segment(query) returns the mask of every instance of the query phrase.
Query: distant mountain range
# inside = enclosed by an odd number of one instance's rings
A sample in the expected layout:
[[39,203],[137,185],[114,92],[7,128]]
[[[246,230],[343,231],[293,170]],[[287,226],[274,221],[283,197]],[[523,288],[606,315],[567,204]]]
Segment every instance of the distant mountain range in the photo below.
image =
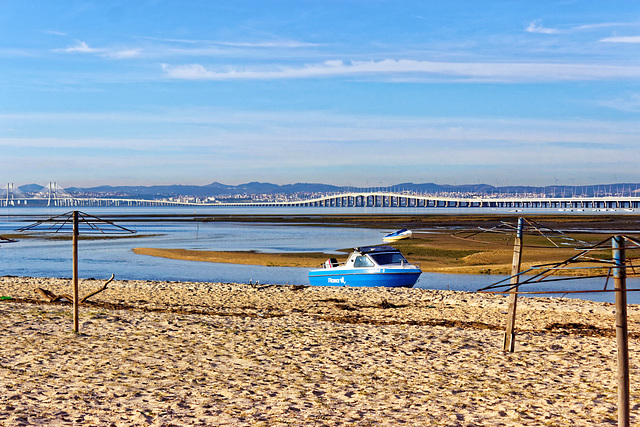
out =
[[[485,194],[543,194],[561,196],[582,195],[586,196],[620,194],[628,194],[640,195],[640,184],[632,183],[623,183],[580,186],[569,186],[557,185],[544,187],[524,186],[507,186],[497,187],[486,184],[452,185],[441,185],[433,183],[403,183],[385,187],[355,187],[338,186],[316,183],[301,183],[281,185],[259,182],[254,182],[238,185],[227,185],[216,182],[204,186],[188,185],[137,186],[102,186],[86,188],[76,187],[65,188],[70,194],[93,194],[98,195],[146,197],[159,196],[165,197],[178,196],[212,197],[269,194],[334,193],[339,192],[367,190],[400,192],[405,191],[428,194],[446,193]],[[18,187],[24,193],[34,193],[46,188],[35,183]]]

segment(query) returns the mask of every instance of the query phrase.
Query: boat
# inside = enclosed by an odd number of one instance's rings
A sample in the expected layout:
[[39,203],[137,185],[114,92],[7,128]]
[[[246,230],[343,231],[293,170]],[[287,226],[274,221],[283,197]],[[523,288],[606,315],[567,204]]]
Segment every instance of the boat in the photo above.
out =
[[324,263],[321,268],[310,270],[308,274],[310,284],[316,286],[387,287],[412,287],[417,281],[422,272],[419,266],[410,264],[400,251],[390,246],[355,247],[345,263],[339,263],[335,258],[331,258]]
[[403,229],[387,234],[383,237],[383,241],[388,242],[396,241],[402,239],[409,238],[412,236],[412,232],[410,230],[406,229]]

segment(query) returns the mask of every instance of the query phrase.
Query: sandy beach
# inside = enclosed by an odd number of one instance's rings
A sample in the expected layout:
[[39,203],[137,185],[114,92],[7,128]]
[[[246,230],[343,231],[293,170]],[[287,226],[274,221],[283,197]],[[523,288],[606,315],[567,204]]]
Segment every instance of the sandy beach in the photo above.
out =
[[[419,289],[343,288],[206,283],[115,281],[80,308],[80,335],[72,333],[71,304],[43,302],[33,290],[40,287],[58,294],[72,291],[69,279],[2,277],[0,281],[0,294],[13,299],[0,301],[2,329],[0,344],[0,425],[101,425],[326,426],[420,425],[471,426],[571,425],[594,426],[617,425],[616,352],[613,305],[560,298],[520,298],[516,353],[506,353],[501,350],[506,304],[505,296]],[[632,423],[639,421],[637,352],[640,335],[640,308],[629,306]],[[81,296],[101,287],[101,281],[82,280]]]

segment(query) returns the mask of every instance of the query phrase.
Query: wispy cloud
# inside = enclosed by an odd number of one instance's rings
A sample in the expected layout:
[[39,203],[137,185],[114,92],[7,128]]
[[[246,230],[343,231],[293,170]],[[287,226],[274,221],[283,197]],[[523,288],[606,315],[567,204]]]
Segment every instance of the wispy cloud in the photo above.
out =
[[66,48],[53,50],[57,52],[77,54],[93,54],[108,58],[117,59],[125,59],[140,56],[142,49],[138,48],[119,49],[113,48],[96,48],[90,47],[85,41],[77,41],[75,45]]
[[[640,135],[640,125],[635,121],[555,120],[455,117],[432,118],[407,116],[389,117],[377,115],[340,114],[321,111],[240,111],[206,108],[180,108],[144,113],[117,112],[105,113],[46,113],[0,114],[0,121],[14,129],[10,138],[20,138],[25,143],[38,144],[39,138],[33,136],[34,124],[44,124],[57,130],[51,132],[42,145],[46,147],[95,146],[91,141],[98,141],[98,145],[109,138],[140,126],[146,130],[139,136],[148,141],[148,147],[161,146],[174,146],[176,138],[184,140],[186,144],[206,146],[215,145],[233,146],[240,142],[264,145],[265,141],[293,144],[358,143],[399,141],[431,142],[452,141],[484,144],[489,141],[533,143],[603,144],[634,147]],[[122,139],[103,146],[128,147],[133,135],[129,134]],[[76,123],[86,123],[89,132],[80,132]],[[148,129],[157,129],[160,125],[163,129],[156,135],[149,135]],[[8,140],[0,138],[0,147]],[[204,138],[202,134],[203,129],[209,129]]]
[[314,47],[319,46],[319,44],[303,42],[292,40],[277,40],[273,41],[249,42],[215,42],[213,43],[225,46],[239,47],[262,48],[299,48]]
[[640,36],[614,36],[612,37],[607,37],[600,40],[599,39],[600,42],[617,43],[630,43],[634,44],[636,43],[640,43]]
[[141,55],[143,49],[137,48],[132,49],[118,50],[104,52],[102,56],[110,58],[119,59],[124,59],[137,57]]
[[293,40],[271,40],[251,42],[232,42],[189,39],[171,39],[146,37],[143,39],[159,42],[139,47],[94,47],[83,41],[77,41],[72,45],[65,48],[55,49],[53,52],[73,54],[89,54],[112,59],[125,59],[143,56],[149,58],[155,57],[180,56],[193,57],[206,56],[213,57],[221,55],[246,56],[248,48],[256,52],[263,49],[266,53],[271,49],[289,49],[315,47],[319,45]]
[[439,62],[408,60],[396,60],[388,59],[379,61],[354,61],[348,62],[336,60],[296,67],[284,66],[272,67],[268,69],[244,69],[222,70],[211,69],[199,64],[178,65],[162,64],[162,69],[169,78],[191,80],[257,80],[323,78],[345,76],[390,76],[440,80],[448,78],[453,80],[507,82],[593,80],[640,78],[640,67],[599,64],[580,64],[492,62],[479,63],[459,62]]
[[[400,117],[339,114],[321,111],[309,112],[236,111],[225,109],[191,109],[175,108],[144,114],[121,112],[107,114],[75,113],[53,113],[0,115],[0,121],[11,124],[17,130],[10,135],[0,136],[0,147],[10,160],[13,152],[22,152],[28,146],[33,154],[19,162],[7,162],[6,175],[18,180],[24,174],[25,162],[35,160],[31,173],[42,173],[36,166],[46,163],[46,179],[71,178],[63,166],[53,169],[54,165],[72,166],[83,172],[76,180],[105,166],[113,179],[129,174],[134,179],[170,180],[201,179],[215,170],[217,175],[242,180],[249,179],[246,170],[251,170],[256,178],[273,171],[288,170],[277,178],[285,181],[313,175],[327,181],[326,168],[342,169],[339,180],[372,179],[366,172],[374,165],[386,170],[392,165],[402,165],[389,180],[414,179],[427,168],[479,166],[492,179],[497,166],[508,164],[518,168],[512,176],[523,178],[524,174],[541,174],[540,168],[553,167],[563,171],[593,169],[616,164],[616,170],[633,170],[640,158],[640,153],[634,149],[640,133],[640,126],[634,121],[492,119],[467,117],[461,118]],[[33,132],[35,122],[56,130],[45,137]],[[161,177],[154,174],[158,163],[172,164],[171,171]],[[135,122],[143,126],[145,132],[123,132]],[[541,152],[548,153],[544,165],[530,161]],[[316,154],[320,151],[342,153],[329,159]],[[78,121],[86,124],[90,131],[78,131]],[[238,169],[238,158],[247,168]],[[621,157],[631,165],[621,165]],[[151,135],[148,129],[160,129]],[[32,182],[34,176],[24,177]]]
[[547,28],[542,26],[539,20],[534,20],[529,24],[525,30],[526,31],[531,33],[546,34],[556,34],[559,32],[557,29],[551,28]]
[[623,98],[613,99],[599,102],[599,105],[609,108],[621,111],[628,112],[636,113],[640,112],[640,94],[630,94],[632,95]]
[[604,23],[585,24],[571,27],[572,30],[588,30],[606,28],[616,27],[620,27],[637,26],[637,23],[621,22],[602,22]]
[[145,55],[155,57],[173,57],[177,56],[190,57],[206,57],[233,56],[241,58],[272,58],[276,56],[289,57],[303,50],[308,53],[310,49],[322,46],[321,44],[285,39],[274,39],[250,41],[225,41],[193,39],[158,38],[150,37],[143,38],[154,43],[145,47]]
[[48,34],[59,36],[67,36],[67,34],[63,32],[54,30],[43,30],[43,33]]
[[72,53],[98,53],[103,52],[103,50],[89,47],[87,43],[82,41],[78,41],[74,46],[71,46],[67,48],[61,49],[57,51]]
[[287,39],[279,39],[245,42],[237,41],[219,41],[213,40],[191,39],[162,38],[152,37],[145,37],[146,39],[170,43],[176,43],[192,45],[215,45],[235,47],[262,48],[299,48],[320,46],[319,44]]
[[0,57],[21,57],[26,58],[28,57],[33,58],[38,56],[38,52],[31,49],[24,49],[12,48],[10,49],[0,49]]
[[640,24],[636,22],[604,22],[587,24],[577,25],[563,25],[559,28],[552,28],[543,26],[540,20],[532,20],[525,29],[525,32],[543,34],[565,34],[577,31],[584,31],[599,30],[609,28],[638,27]]

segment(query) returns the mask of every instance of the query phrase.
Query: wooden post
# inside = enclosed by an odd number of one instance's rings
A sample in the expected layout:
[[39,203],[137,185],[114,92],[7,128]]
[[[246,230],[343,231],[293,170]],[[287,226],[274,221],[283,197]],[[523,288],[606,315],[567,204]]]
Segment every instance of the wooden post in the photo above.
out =
[[78,272],[78,237],[79,233],[78,226],[78,211],[73,211],[73,235],[72,239],[73,245],[73,320],[74,324],[73,331],[78,334],[79,331],[79,305]]
[[625,263],[625,240],[624,236],[615,236],[612,238],[613,258],[616,267],[613,269],[615,293],[615,306],[616,314],[615,325],[618,353],[617,359],[618,399],[618,427],[630,427],[630,393],[629,370],[628,335],[627,314],[626,274]]
[[523,244],[522,240],[524,218],[520,217],[519,216],[514,248],[512,267],[512,277],[510,282],[512,286],[517,285],[511,289],[510,288],[507,321],[504,338],[503,350],[511,352],[514,352],[515,346],[515,323],[516,317],[517,295],[519,279],[518,273],[520,273],[522,249]]

